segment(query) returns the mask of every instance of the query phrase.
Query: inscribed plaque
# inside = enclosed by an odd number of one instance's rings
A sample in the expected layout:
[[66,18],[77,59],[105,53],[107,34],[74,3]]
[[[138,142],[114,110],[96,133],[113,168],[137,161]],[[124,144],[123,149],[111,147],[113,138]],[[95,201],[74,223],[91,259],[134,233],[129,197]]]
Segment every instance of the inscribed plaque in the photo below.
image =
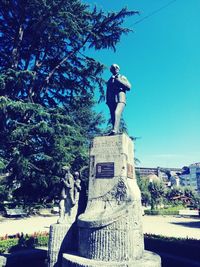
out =
[[133,178],[133,166],[131,164],[127,164],[127,177],[129,178]]
[[96,178],[113,178],[114,176],[114,162],[106,162],[104,163],[97,163],[96,166]]

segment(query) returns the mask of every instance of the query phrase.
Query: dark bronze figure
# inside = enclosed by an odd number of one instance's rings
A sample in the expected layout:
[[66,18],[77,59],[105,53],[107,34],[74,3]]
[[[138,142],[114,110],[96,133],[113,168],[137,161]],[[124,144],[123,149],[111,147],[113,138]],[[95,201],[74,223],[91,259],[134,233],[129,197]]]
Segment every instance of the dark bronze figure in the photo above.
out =
[[119,134],[120,122],[122,113],[126,104],[126,91],[128,91],[132,88],[130,83],[124,75],[119,74],[120,68],[117,64],[113,64],[112,66],[111,64],[110,70],[112,74],[111,78],[109,79],[107,83],[106,102],[109,108],[111,117],[111,122],[113,127],[111,132],[110,135],[112,135]]

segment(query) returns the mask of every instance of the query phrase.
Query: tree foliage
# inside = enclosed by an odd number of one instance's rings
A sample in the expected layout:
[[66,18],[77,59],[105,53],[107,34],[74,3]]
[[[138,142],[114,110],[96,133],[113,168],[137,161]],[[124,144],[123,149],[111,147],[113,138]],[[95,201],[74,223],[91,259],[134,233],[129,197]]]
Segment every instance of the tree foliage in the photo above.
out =
[[143,206],[147,206],[150,205],[151,201],[151,197],[150,193],[148,189],[149,181],[149,179],[145,177],[139,177],[141,176],[137,173],[136,172],[137,182],[137,183],[140,189],[141,193],[141,198],[142,204]]
[[117,12],[106,13],[96,8],[92,9],[87,5],[78,0],[1,0],[0,5],[0,128],[0,167],[3,172],[8,172],[7,183],[13,190],[13,195],[26,201],[45,200],[55,194],[55,189],[61,174],[62,166],[67,163],[75,170],[79,170],[87,162],[88,142],[91,137],[100,132],[98,127],[103,117],[93,111],[94,99],[94,89],[98,88],[103,95],[104,81],[101,76],[105,65],[88,56],[88,50],[115,49],[123,34],[127,34],[130,30],[122,26],[125,18],[138,13],[124,8]]
[[157,209],[158,207],[163,205],[176,207],[177,206],[190,206],[193,208],[199,208],[200,206],[200,198],[198,193],[189,187],[174,186],[170,187],[165,186],[162,180],[158,181],[152,181],[147,177],[142,177],[141,178],[139,174],[136,175],[138,185],[141,191],[141,195],[142,205],[146,206],[150,205],[152,210]]
[[78,101],[87,101],[88,94],[94,92],[94,85],[98,85],[99,89],[103,92],[103,81],[101,76],[104,66],[100,63],[85,55],[86,48],[93,48],[97,50],[108,48],[114,49],[122,34],[130,32],[128,29],[121,27],[125,17],[132,15],[136,12],[127,11],[125,8],[116,13],[112,12],[107,14],[94,8],[91,12],[87,5],[83,4],[78,0],[56,0],[42,1],[34,0],[30,1],[22,0],[2,0],[0,4],[1,20],[0,50],[1,80],[1,95],[7,95],[13,99],[28,99],[32,102],[36,102],[48,106],[57,106],[59,102],[71,109],[73,105]]
[[79,169],[85,163],[87,152],[87,140],[81,132],[82,128],[74,121],[72,117],[65,114],[64,109],[56,108],[45,108],[38,104],[22,103],[19,101],[12,101],[6,97],[1,97],[0,102],[0,107],[3,111],[1,114],[1,140],[3,140],[1,147],[1,158],[6,160],[6,169],[10,172],[9,179],[10,187],[14,183],[20,184],[19,188],[15,190],[15,196],[23,196],[23,200],[26,195],[29,199],[36,200],[43,196],[47,196],[49,191],[53,190],[55,183],[59,182],[59,177],[62,172],[62,166],[68,163],[74,169]]

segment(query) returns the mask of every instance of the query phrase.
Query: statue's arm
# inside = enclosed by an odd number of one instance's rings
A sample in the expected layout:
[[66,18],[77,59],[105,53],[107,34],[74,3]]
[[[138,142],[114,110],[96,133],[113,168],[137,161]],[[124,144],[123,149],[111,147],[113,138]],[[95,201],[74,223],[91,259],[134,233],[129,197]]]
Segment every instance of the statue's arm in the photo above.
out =
[[119,75],[116,79],[116,80],[120,85],[121,86],[125,88],[125,90],[129,91],[131,89],[131,85],[127,78],[125,76]]
[[81,190],[81,187],[80,180],[75,183],[77,184],[75,184],[78,190]]
[[72,181],[68,180],[63,180],[64,185],[68,188],[70,189],[74,187],[73,186]]

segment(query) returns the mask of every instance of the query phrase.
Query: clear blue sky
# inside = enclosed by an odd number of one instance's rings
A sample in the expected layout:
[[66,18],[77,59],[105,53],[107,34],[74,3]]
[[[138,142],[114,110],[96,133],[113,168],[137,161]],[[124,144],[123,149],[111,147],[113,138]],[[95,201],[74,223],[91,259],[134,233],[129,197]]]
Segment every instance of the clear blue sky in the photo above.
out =
[[[164,167],[182,167],[189,164],[200,161],[200,14],[200,0],[177,0],[159,12],[137,24],[134,27],[134,23],[148,15],[172,1],[166,0],[108,0],[110,1],[101,0],[97,1],[88,0],[84,1],[96,5],[104,10],[118,10],[122,7],[126,6],[131,10],[136,10],[140,11],[140,16],[136,15],[130,18],[126,22],[127,27],[132,25],[134,33],[124,36],[117,48],[116,54],[110,51],[102,51],[94,55],[99,60],[109,67],[113,63],[119,64],[121,68],[121,73],[127,77],[132,84],[132,91],[127,93],[128,102],[124,112],[124,116],[131,136],[141,137],[135,143],[136,156],[141,161],[140,166],[151,167],[161,166]],[[107,107],[104,103],[98,109],[102,110],[106,117],[109,118]],[[111,76],[108,69],[104,74],[104,78],[107,79]]]

